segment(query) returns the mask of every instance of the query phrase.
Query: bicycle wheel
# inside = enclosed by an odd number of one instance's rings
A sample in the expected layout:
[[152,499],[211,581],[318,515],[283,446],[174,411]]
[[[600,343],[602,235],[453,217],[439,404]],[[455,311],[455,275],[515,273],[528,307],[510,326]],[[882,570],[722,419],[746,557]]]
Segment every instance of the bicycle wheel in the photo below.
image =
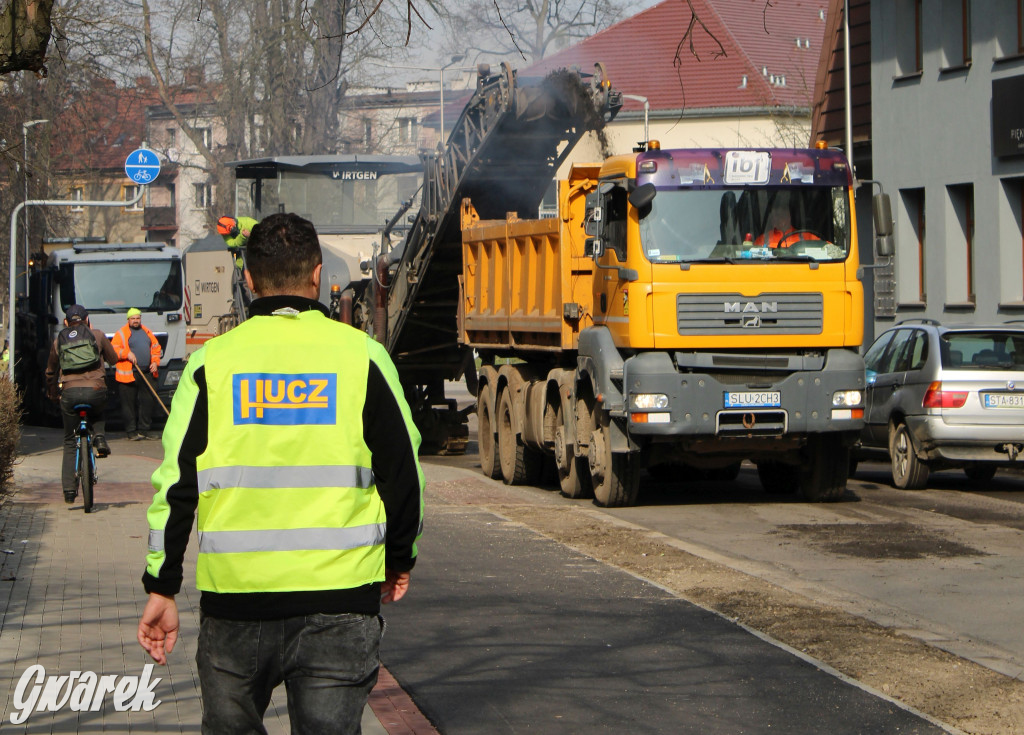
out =
[[93,505],[94,468],[93,461],[93,452],[91,442],[85,442],[83,447],[84,451],[80,454],[81,460],[81,487],[83,496],[84,508],[84,513],[91,513]]

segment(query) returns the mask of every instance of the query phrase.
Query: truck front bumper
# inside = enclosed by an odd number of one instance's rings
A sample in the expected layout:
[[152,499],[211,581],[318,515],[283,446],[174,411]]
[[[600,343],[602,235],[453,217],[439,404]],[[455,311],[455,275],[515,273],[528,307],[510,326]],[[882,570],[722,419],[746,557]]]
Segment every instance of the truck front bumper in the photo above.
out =
[[[624,404],[621,414],[627,418],[628,432],[633,436],[676,438],[719,437],[752,438],[839,432],[859,432],[863,425],[863,402],[865,379],[863,359],[848,350],[834,349],[827,351],[820,369],[794,371],[783,374],[766,370],[763,376],[746,371],[743,378],[729,380],[726,370],[717,375],[689,369],[680,371],[666,352],[641,353],[626,360],[623,369],[623,388]],[[756,394],[765,403],[778,405],[730,407],[726,399],[728,393]],[[849,405],[834,406],[834,394],[859,390],[862,402]],[[644,396],[647,403],[660,404],[653,407],[637,408],[637,396]]]

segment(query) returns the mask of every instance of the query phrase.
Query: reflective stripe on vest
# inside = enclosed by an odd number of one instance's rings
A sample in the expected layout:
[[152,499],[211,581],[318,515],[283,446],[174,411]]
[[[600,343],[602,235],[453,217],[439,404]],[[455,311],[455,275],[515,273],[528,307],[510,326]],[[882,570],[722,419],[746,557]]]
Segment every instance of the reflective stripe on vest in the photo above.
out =
[[278,467],[244,466],[237,465],[205,469],[198,472],[198,483],[200,492],[223,488],[353,488],[368,489],[374,485],[374,477],[371,469],[366,467],[325,465],[319,466],[288,466]]
[[278,551],[347,550],[384,544],[386,524],[381,523],[356,527],[336,528],[316,528],[239,531],[207,531],[199,533],[199,552],[212,554]]

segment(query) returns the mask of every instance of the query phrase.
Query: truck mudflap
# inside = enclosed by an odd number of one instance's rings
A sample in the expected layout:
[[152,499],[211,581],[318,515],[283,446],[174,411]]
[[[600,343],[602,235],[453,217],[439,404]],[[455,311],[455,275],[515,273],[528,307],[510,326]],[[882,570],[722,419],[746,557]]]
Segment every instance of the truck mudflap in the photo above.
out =
[[[704,365],[687,365],[687,356],[680,354],[675,361],[668,352],[648,352],[629,357],[623,364],[623,414],[628,420],[628,433],[637,437],[745,438],[794,436],[838,432],[859,432],[863,425],[865,375],[862,357],[846,349],[831,349],[816,355],[723,355],[720,362],[730,367],[713,372],[701,370]],[[708,367],[716,367],[715,355],[703,354],[700,361]]]

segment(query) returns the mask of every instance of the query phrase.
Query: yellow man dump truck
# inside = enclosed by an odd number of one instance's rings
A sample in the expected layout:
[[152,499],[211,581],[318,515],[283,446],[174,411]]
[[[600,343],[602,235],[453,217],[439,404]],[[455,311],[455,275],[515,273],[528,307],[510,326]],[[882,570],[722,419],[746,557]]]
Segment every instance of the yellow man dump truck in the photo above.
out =
[[582,135],[601,131],[623,103],[598,64],[591,75],[563,69],[542,79],[521,78],[506,64],[496,74],[481,66],[477,86],[442,150],[425,157],[421,206],[400,246],[390,247],[386,236],[372,262],[373,277],[353,312],[364,315],[362,327],[385,345],[393,359],[428,450],[457,453],[467,446],[466,413],[444,395],[445,382],[463,378],[477,399],[480,458],[485,474],[513,484],[539,480],[545,464],[556,464],[563,494],[611,506],[635,503],[642,471],[734,478],[743,459],[753,460],[769,493],[801,492],[808,500],[835,500],[845,489],[850,445],[863,423],[864,364],[857,352],[863,337],[863,295],[859,275],[851,170],[841,154],[832,150],[661,150],[652,140],[629,155],[609,155],[599,163],[573,166],[567,179],[557,183],[557,217],[542,218],[540,206],[546,189]]
[[567,180],[559,181],[557,218],[520,220],[514,212],[499,220],[480,220],[470,198],[462,201],[462,271],[458,339],[480,355],[478,404],[480,458],[484,473],[512,484],[537,480],[546,456],[554,456],[563,494],[575,498],[592,494],[599,505],[620,506],[636,502],[642,470],[734,479],[744,458],[755,462],[764,488],[771,493],[798,492],[811,501],[828,501],[843,495],[848,475],[849,448],[863,424],[865,368],[858,351],[863,335],[863,305],[850,166],[840,152],[825,149],[663,150],[653,141],[634,154],[613,156],[598,164],[573,166]]

